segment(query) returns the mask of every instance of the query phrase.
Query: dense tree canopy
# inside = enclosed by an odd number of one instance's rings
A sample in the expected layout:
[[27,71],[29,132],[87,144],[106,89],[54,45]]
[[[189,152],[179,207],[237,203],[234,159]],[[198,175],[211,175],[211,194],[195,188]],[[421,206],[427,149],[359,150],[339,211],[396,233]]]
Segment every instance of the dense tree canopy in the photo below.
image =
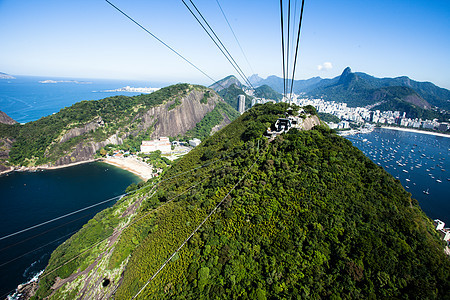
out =
[[[166,171],[154,195],[148,192],[153,182],[147,183],[148,188],[129,196],[143,201],[135,218],[136,222],[123,231],[108,262],[107,273],[127,263],[123,279],[115,295],[117,299],[131,299],[221,200],[222,205],[144,290],[139,297],[143,299],[179,298],[184,299],[298,299],[302,298],[359,299],[391,298],[414,299],[434,299],[447,297],[450,286],[450,261],[443,251],[443,244],[429,220],[409,193],[404,190],[400,182],[376,165],[348,141],[321,125],[310,131],[298,131],[293,129],[270,142],[262,136],[265,128],[285,113],[285,103],[256,106],[200,145]],[[106,230],[117,224],[120,213],[112,213],[114,208],[87,224],[88,228],[58,248],[52,256],[49,268],[57,264],[67,252],[74,251],[71,245],[96,228],[95,222],[107,224]],[[40,296],[48,295],[55,276],[67,277],[71,272],[85,268],[87,264],[81,259],[41,282]],[[235,190],[231,188],[241,179]]]

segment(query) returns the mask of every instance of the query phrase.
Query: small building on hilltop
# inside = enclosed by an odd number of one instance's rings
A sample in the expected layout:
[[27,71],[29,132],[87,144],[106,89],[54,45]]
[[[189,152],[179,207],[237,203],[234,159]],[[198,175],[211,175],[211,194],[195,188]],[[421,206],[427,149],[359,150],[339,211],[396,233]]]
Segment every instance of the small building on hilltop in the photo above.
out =
[[170,153],[171,151],[171,143],[168,137],[161,137],[159,138],[154,140],[148,141],[142,141],[141,147],[141,152],[146,153],[153,152],[158,150],[162,153]]
[[194,147],[198,146],[201,142],[202,141],[196,138],[195,138],[191,140],[189,140],[189,145],[193,147]]
[[438,219],[435,219],[434,222],[435,227],[436,225],[436,229],[440,235],[443,240],[447,242],[450,241],[450,228],[443,228],[445,227],[445,223],[442,221]]

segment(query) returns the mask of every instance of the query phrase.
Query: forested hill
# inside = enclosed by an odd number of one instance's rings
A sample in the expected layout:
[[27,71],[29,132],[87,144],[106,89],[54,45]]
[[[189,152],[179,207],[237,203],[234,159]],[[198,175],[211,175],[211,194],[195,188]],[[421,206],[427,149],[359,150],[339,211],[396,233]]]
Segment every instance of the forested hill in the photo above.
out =
[[96,101],[83,101],[63,109],[57,113],[23,125],[17,124],[12,125],[0,124],[0,140],[7,140],[12,142],[5,151],[10,157],[0,157],[0,165],[25,166],[61,165],[93,159],[96,151],[109,144],[120,145],[121,149],[133,152],[138,151],[142,140],[155,138],[161,136],[173,136],[188,135],[192,137],[204,138],[209,135],[213,127],[222,123],[227,124],[232,120],[237,117],[238,113],[221,99],[213,90],[200,86],[185,84],[178,84],[161,89],[153,93],[131,97],[121,96],[115,96]]
[[[98,215],[54,252],[46,270],[40,279],[37,298],[110,297],[114,294],[115,299],[130,299],[140,293],[137,299],[276,299],[319,298],[340,299],[430,299],[447,298],[450,287],[450,261],[443,251],[444,246],[432,224],[409,193],[405,191],[399,182],[365,156],[348,141],[322,126],[306,131],[291,130],[270,142],[261,135],[285,110],[284,103],[255,106],[229,125],[207,139],[163,174],[160,183],[151,182],[122,199],[117,204]],[[308,107],[302,118],[315,111]]]

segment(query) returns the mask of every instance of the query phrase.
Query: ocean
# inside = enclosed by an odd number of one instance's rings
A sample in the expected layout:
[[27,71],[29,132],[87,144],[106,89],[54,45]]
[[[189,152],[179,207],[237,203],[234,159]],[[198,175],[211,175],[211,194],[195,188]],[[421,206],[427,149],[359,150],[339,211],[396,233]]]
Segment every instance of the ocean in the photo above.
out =
[[[167,83],[138,81],[113,80],[86,79],[22,76],[16,76],[16,79],[0,79],[0,110],[4,112],[19,123],[26,123],[57,112],[61,109],[83,100],[97,100],[116,95],[122,95],[131,96],[141,94],[130,92],[104,92],[107,90],[113,90],[127,86],[134,87],[150,87],[157,88],[167,86]],[[40,83],[50,80],[56,83]]]
[[347,137],[350,141],[375,163],[383,167],[384,169],[401,182],[406,191],[410,192],[413,198],[418,200],[422,209],[430,218],[434,219],[438,218],[450,226],[450,138],[418,133],[409,132],[386,129],[376,129],[372,132],[367,134],[360,134]]

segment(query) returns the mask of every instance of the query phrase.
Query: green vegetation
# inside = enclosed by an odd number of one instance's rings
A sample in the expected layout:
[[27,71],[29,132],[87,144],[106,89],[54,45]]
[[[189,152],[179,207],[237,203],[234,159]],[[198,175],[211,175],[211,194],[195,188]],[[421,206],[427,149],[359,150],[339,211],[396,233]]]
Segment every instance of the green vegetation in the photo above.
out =
[[154,167],[159,169],[163,169],[163,170],[170,166],[173,163],[168,158],[161,156],[161,151],[158,150],[148,154],[141,153],[140,152],[139,157],[144,158],[146,162]]
[[[169,108],[173,108],[181,104],[181,98],[194,89],[200,89],[206,93],[206,88],[187,84],[177,84],[159,90],[150,94],[144,94],[132,97],[116,96],[94,101],[82,101],[64,109],[57,113],[23,125],[17,124],[12,125],[0,124],[0,137],[6,137],[15,139],[10,154],[10,162],[15,165],[40,165],[48,163],[54,163],[60,158],[71,153],[77,144],[91,142],[102,142],[115,133],[124,140],[124,144],[117,148],[134,152],[139,151],[140,142],[149,137],[153,129],[152,125],[145,132],[142,128],[142,117],[149,108],[171,101],[175,101]],[[62,143],[60,141],[63,136],[73,128],[83,128],[86,124],[100,122],[95,130],[88,131],[81,135],[69,139]]]
[[232,121],[238,117],[240,114],[229,105],[225,103],[218,103],[214,109],[210,113],[206,114],[204,118],[198,123],[196,124],[195,128],[188,131],[185,135],[185,139],[196,138],[203,140],[210,136],[211,131],[214,126],[219,125],[223,121],[225,116]]
[[437,119],[441,122],[447,122],[450,118],[450,113],[440,113],[439,111],[423,109],[415,105],[402,100],[398,98],[395,98],[390,101],[384,102],[379,105],[372,108],[372,110],[388,111],[395,111],[406,112],[406,117],[413,119],[420,118],[424,120],[426,119],[430,120]]
[[203,97],[200,101],[200,103],[205,104],[207,104],[208,100],[211,96],[211,92],[210,91],[206,91],[208,92],[205,92]]
[[220,90],[218,93],[231,107],[237,110],[238,110],[238,96],[241,95],[245,95],[245,108],[247,109],[251,107],[251,101],[254,97],[246,95],[244,91],[240,88],[234,84],[233,84],[228,87],[228,88]]
[[[108,208],[99,213],[92,219],[88,223],[84,225],[82,229],[59,246],[52,254],[46,272],[54,271],[45,277],[40,278],[38,292],[34,299],[42,299],[51,294],[51,288],[56,277],[66,278],[76,270],[82,271],[86,269],[90,264],[94,262],[100,245],[98,243],[110,236],[119,222],[119,218],[113,214],[115,208]],[[68,261],[68,258],[73,258],[77,257],[55,271],[54,270]]]
[[318,113],[319,118],[323,121],[329,123],[339,123],[340,121],[341,120],[337,117],[331,114],[327,113]]
[[255,97],[269,99],[279,101],[281,101],[283,97],[282,94],[281,94],[277,92],[267,85],[263,85],[255,89]]
[[174,103],[171,104],[168,108],[169,111],[182,104],[181,103],[181,102],[179,98],[177,97],[174,102]]
[[[145,289],[140,295],[139,299],[233,299],[350,298],[374,299],[379,298],[430,299],[445,298],[450,287],[450,262],[443,252],[443,244],[429,220],[409,193],[404,190],[400,183],[366,157],[348,141],[322,126],[310,131],[299,131],[292,129],[270,143],[261,135],[277,118],[284,115],[286,104],[268,104],[255,106],[219,132],[208,138],[165,172],[154,194],[148,192],[153,183],[149,182],[140,190],[124,199],[105,214],[105,218],[124,204],[142,200],[142,204],[133,218],[135,222],[123,231],[107,264],[107,271],[111,272],[126,263],[123,281],[115,295],[116,299],[130,299],[174,252],[220,201],[224,199],[222,205]],[[63,258],[65,252],[76,252],[63,243],[52,256],[49,266],[53,266]],[[63,279],[79,266],[82,270],[87,263],[81,257],[65,272],[55,272]],[[48,277],[38,292],[39,297],[47,295],[56,274]],[[257,163],[229,196],[224,197],[257,159]],[[81,232],[73,237],[81,243],[73,246],[79,249],[89,245],[81,238],[88,232]],[[110,224],[116,224],[115,218],[110,217]]]

